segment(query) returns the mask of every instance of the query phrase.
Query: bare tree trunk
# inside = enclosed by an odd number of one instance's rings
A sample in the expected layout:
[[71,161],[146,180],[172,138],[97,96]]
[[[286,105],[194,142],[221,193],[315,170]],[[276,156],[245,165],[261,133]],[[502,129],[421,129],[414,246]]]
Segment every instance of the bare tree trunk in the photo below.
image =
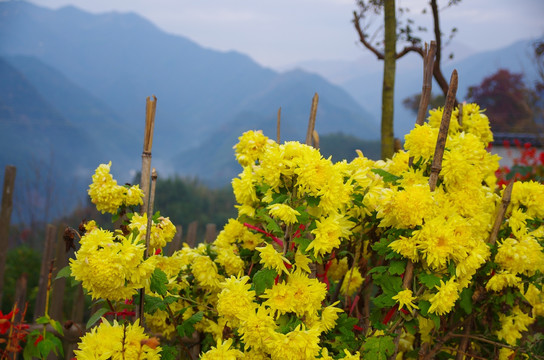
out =
[[396,62],[396,29],[395,0],[384,0],[384,7],[385,40],[384,63],[383,84],[382,93],[382,108],[381,131],[381,156],[383,160],[393,157],[394,151],[394,93]]

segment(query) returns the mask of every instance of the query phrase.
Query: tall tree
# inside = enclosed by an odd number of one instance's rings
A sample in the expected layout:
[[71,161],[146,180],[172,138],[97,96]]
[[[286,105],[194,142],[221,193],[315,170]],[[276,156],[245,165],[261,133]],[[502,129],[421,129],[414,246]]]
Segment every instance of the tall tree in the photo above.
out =
[[384,26],[385,30],[384,43],[384,64],[383,79],[382,96],[381,143],[381,154],[383,159],[392,158],[394,151],[394,133],[393,129],[394,119],[394,92],[396,65],[396,23],[395,0],[384,0]]
[[[389,54],[394,61],[411,52],[419,53],[423,59],[426,53],[423,43],[416,33],[427,30],[419,25],[414,31],[414,21],[409,19],[405,22],[396,23],[395,5],[394,1],[382,0],[357,0],[359,11],[353,11],[353,22],[361,43],[379,59],[384,61],[384,88],[382,94],[382,157],[385,158],[393,152],[393,122],[392,118],[393,108],[393,103],[389,103],[389,89],[385,89],[387,75],[388,80],[387,86],[394,86],[394,79],[395,75],[394,68],[387,64],[390,60],[386,60],[388,45],[392,43],[386,22],[389,18],[389,24],[395,23],[393,31],[395,40],[392,50],[394,55]],[[441,61],[444,44],[442,40],[443,34],[440,28],[440,21],[437,0],[431,0],[429,4],[433,18],[434,41],[437,45],[433,70],[433,75],[445,97],[448,90],[448,83],[441,70]],[[373,44],[372,38],[369,34],[369,26],[364,22],[374,15],[379,15],[384,11],[384,40]],[[401,52],[396,52],[396,40],[405,44]],[[398,8],[399,13],[403,14],[409,12],[408,8]],[[449,0],[447,6],[457,4],[461,0]],[[456,33],[457,29],[452,28],[449,39]],[[388,17],[386,13],[392,9],[393,14]],[[383,51],[379,46],[384,45]],[[387,111],[385,115],[383,109]],[[392,75],[392,83],[390,78]]]

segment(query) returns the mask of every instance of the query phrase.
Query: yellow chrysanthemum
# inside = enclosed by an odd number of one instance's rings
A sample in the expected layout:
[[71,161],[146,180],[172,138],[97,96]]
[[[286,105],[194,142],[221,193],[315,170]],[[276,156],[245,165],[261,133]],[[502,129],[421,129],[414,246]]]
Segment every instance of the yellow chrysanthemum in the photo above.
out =
[[523,337],[521,333],[528,330],[527,326],[533,323],[535,319],[524,313],[519,307],[520,306],[515,306],[512,310],[511,315],[499,314],[501,325],[501,329],[496,332],[497,337],[501,340],[503,340],[508,344],[512,346],[516,346],[517,340]]
[[297,217],[301,213],[286,204],[274,204],[267,207],[267,208],[271,216],[275,218],[278,218],[286,224],[290,225],[297,222]]
[[486,289],[491,291],[499,292],[506,287],[518,287],[521,283],[521,278],[517,277],[516,275],[512,274],[507,271],[502,270],[498,272],[494,275],[489,280],[486,285]]
[[253,312],[257,305],[254,301],[255,299],[255,290],[250,290],[251,285],[247,283],[250,277],[246,276],[239,278],[232,276],[228,278],[220,285],[222,289],[218,295],[217,310],[219,316],[224,317],[231,327],[237,327],[240,323],[242,321],[246,320],[250,313]]
[[148,336],[144,334],[144,330],[139,324],[139,319],[133,324],[121,325],[114,321],[112,325],[104,319],[100,325],[92,328],[90,332],[83,336],[78,344],[78,350],[73,351],[78,360],[111,359],[142,360],[157,360],[161,358],[160,353],[162,349],[158,344],[156,338],[152,340]]
[[264,267],[276,270],[279,273],[283,272],[287,273],[288,271],[285,264],[290,264],[289,260],[279,253],[274,248],[271,244],[268,244],[264,247],[257,247],[256,250],[260,252],[260,256],[261,260],[260,261],[264,266]]
[[456,302],[459,297],[459,290],[458,285],[455,281],[455,278],[452,278],[445,283],[441,279],[439,287],[437,285],[438,292],[429,299],[431,305],[429,309],[429,313],[435,313],[440,316],[449,313],[453,308]]
[[[157,249],[162,249],[167,243],[171,242],[176,232],[176,228],[170,220],[169,218],[159,217],[157,224],[152,220],[150,239],[149,237],[150,253],[152,253]],[[144,240],[146,236],[148,219],[147,213],[142,214],[134,213],[128,226],[130,230],[137,229]]]
[[409,134],[405,135],[405,139],[404,148],[417,162],[420,157],[426,160],[432,159],[435,150],[438,133],[438,129],[430,126],[430,125],[426,123],[422,125],[415,125],[415,128],[411,130]]
[[229,339],[223,342],[217,342],[217,346],[215,347],[212,346],[210,350],[205,353],[201,355],[200,360],[231,360],[244,359],[244,353],[234,348],[231,349],[232,344],[234,339]]
[[238,330],[245,344],[253,349],[260,350],[266,350],[270,345],[273,333],[276,330],[277,326],[274,319],[269,310],[262,306],[260,306],[254,311],[249,311],[246,319],[241,324]]
[[417,297],[413,296],[412,290],[408,289],[406,289],[401,291],[396,295],[391,298],[399,303],[399,310],[403,308],[404,306],[410,313],[414,309],[419,309],[419,307],[414,304],[413,301],[417,299]]
[[298,325],[294,330],[286,334],[274,333],[273,340],[269,349],[272,360],[313,360],[318,356],[320,348],[319,345],[319,337],[320,333],[318,329],[316,328],[305,329],[302,325]]
[[267,137],[260,131],[247,131],[243,133],[243,135],[238,138],[239,142],[234,146],[236,159],[243,166],[247,166],[257,161],[265,150],[267,145],[275,143]]
[[364,280],[358,268],[354,267],[345,273],[340,292],[345,295],[350,296],[354,294],[359,288],[362,284]]
[[384,196],[377,208],[378,213],[377,218],[381,219],[380,224],[381,227],[413,228],[418,225],[422,225],[424,218],[432,215],[434,211],[434,206],[433,196],[427,184],[416,184],[400,190],[396,189],[384,191]]
[[339,246],[342,238],[347,238],[351,233],[351,228],[354,224],[339,213],[333,213],[326,217],[316,221],[316,228],[310,232],[316,237],[309,245],[306,250],[308,251],[313,249],[315,256],[323,255],[331,252],[335,248]]

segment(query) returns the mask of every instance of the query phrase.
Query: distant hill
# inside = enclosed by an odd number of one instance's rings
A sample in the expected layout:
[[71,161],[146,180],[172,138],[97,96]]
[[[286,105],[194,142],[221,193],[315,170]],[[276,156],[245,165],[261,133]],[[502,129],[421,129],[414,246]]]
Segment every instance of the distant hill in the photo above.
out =
[[[284,139],[301,139],[300,134],[304,134],[309,115],[311,100],[315,92],[321,94],[316,128],[320,133],[350,131],[368,139],[379,138],[377,122],[346,91],[316,75],[301,71],[281,73],[262,67],[247,56],[236,52],[221,52],[207,49],[186,38],[165,33],[146,20],[133,13],[91,14],[73,7],[50,10],[22,1],[0,2],[0,53],[8,57],[13,66],[21,70],[29,69],[29,57],[39,60],[85,91],[84,97],[80,91],[74,101],[63,91],[51,89],[63,85],[44,80],[46,75],[31,76],[28,80],[39,82],[42,89],[48,86],[52,92],[63,97],[67,103],[79,103],[84,110],[77,114],[74,107],[56,107],[64,115],[81,125],[91,123],[95,124],[94,132],[117,133],[119,128],[128,128],[132,144],[126,144],[126,151],[136,160],[132,169],[137,169],[142,139],[146,97],[155,94],[158,98],[153,147],[154,164],[161,174],[196,172],[192,174],[209,178],[209,165],[194,150],[205,146],[210,154],[209,161],[223,162],[220,158],[226,155],[218,146],[224,138],[209,138],[219,131],[226,133],[225,138],[232,139],[241,135],[241,126],[236,126],[236,133],[232,124],[243,124],[243,130],[258,127],[264,121],[272,121],[274,128],[277,109],[281,106],[286,129],[293,127],[292,133],[286,130]],[[196,160],[179,155],[194,152]],[[120,133],[118,139],[125,145],[126,134]],[[199,168],[192,167],[191,163],[201,163]],[[97,118],[111,119],[100,123]],[[118,159],[117,154],[112,154],[112,160]],[[247,117],[248,113],[256,114],[251,118]],[[234,157],[230,149],[230,162]],[[221,180],[229,181],[228,175]]]
[[[452,61],[444,57],[442,65],[443,73],[448,80],[454,68],[458,70],[459,78],[458,99],[462,100],[466,95],[469,86],[478,85],[486,77],[494,73],[502,67],[516,73],[523,73],[527,85],[532,86],[537,77],[535,67],[531,59],[532,55],[531,46],[535,39],[528,39],[510,44],[502,48],[490,51],[479,51],[467,48],[460,44],[452,43],[452,50],[455,56]],[[296,64],[299,68],[319,74],[334,83],[342,86],[357,102],[371,113],[374,117],[379,118],[381,113],[381,90],[383,74],[383,62],[378,60],[368,51],[362,48],[360,61],[344,62],[311,62]],[[403,107],[402,101],[407,97],[421,92],[422,80],[422,59],[418,54],[412,53],[397,61],[395,92],[395,136],[402,138],[412,128],[416,117],[408,110]],[[438,86],[435,82],[433,88],[435,93],[439,93]],[[447,47],[445,55],[451,51]]]
[[[94,156],[104,155],[98,143],[94,142],[84,128],[76,124],[62,114],[30,81],[26,76],[0,56],[0,121],[0,178],[3,178],[5,165],[13,165],[17,167],[14,208],[14,219],[28,219],[35,215],[41,220],[65,210],[82,198],[83,180],[79,175],[84,172],[87,183],[89,170],[98,159]],[[92,154],[88,153],[89,149],[96,149]]]

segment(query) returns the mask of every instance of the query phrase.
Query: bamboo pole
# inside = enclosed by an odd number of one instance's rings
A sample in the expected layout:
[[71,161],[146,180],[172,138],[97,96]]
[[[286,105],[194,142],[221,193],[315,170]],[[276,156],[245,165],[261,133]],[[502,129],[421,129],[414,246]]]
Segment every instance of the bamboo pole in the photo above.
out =
[[511,180],[504,190],[502,198],[501,203],[498,208],[497,211],[493,228],[488,239],[488,243],[491,245],[495,244],[498,233],[506,212],[508,206],[511,200],[512,190],[513,190],[514,180]]
[[149,200],[149,188],[151,164],[151,156],[153,137],[156,107],[157,98],[153,94],[153,101],[147,96],[146,103],[146,118],[144,140],[142,156],[142,165],[140,186],[144,194],[143,203],[141,210],[142,214],[148,212]]
[[2,200],[0,214],[0,249],[3,249],[0,252],[0,306],[2,303],[4,280],[5,265],[8,246],[9,248],[9,232],[11,217],[13,206],[13,194],[16,172],[16,167],[11,165],[5,166]]
[[311,145],[312,143],[312,137],[315,126],[317,110],[318,103],[319,97],[317,92],[316,92],[313,97],[312,102],[309,121],[308,126],[305,142],[306,145]]
[[417,114],[416,124],[423,125],[427,111],[428,106],[430,101],[432,86],[434,59],[437,50],[437,46],[435,41],[431,41],[429,48],[427,48],[427,44],[425,44],[424,55],[423,60],[423,66],[424,70],[423,77],[422,93],[418,110],[418,116]]
[[[432,91],[432,85],[433,73],[434,59],[436,52],[436,42],[432,40],[429,49],[425,43],[425,46],[423,60],[423,80],[422,91],[416,120],[416,124],[421,126],[424,122]],[[413,167],[413,157],[409,157],[409,167]]]
[[[151,183],[149,195],[149,199],[147,219],[147,223],[145,241],[146,246],[144,255],[144,259],[147,259],[149,256],[150,240],[153,218],[153,209],[157,177],[157,173],[154,167],[151,173]],[[139,291],[140,299],[140,303],[135,314],[140,321],[141,326],[144,327],[145,325],[144,308],[145,288],[141,288]]]
[[312,145],[315,149],[319,149],[320,147],[320,140],[319,135],[316,130],[313,130],[312,137]]
[[451,117],[455,103],[458,84],[458,75],[456,70],[454,68],[450,80],[450,85],[447,92],[446,101],[442,116],[439,132],[432,163],[431,166],[431,173],[429,179],[429,184],[431,191],[434,191],[442,165],[442,161],[446,142],[448,134]]
[[[447,138],[451,116],[455,103],[455,99],[458,83],[458,78],[457,71],[453,70],[451,77],[445,105],[441,122],[431,168],[431,173],[429,179],[429,186],[432,193],[435,190],[440,170]],[[408,261],[403,280],[403,289],[409,289],[413,278],[413,269],[414,265],[412,261],[408,259]]]

